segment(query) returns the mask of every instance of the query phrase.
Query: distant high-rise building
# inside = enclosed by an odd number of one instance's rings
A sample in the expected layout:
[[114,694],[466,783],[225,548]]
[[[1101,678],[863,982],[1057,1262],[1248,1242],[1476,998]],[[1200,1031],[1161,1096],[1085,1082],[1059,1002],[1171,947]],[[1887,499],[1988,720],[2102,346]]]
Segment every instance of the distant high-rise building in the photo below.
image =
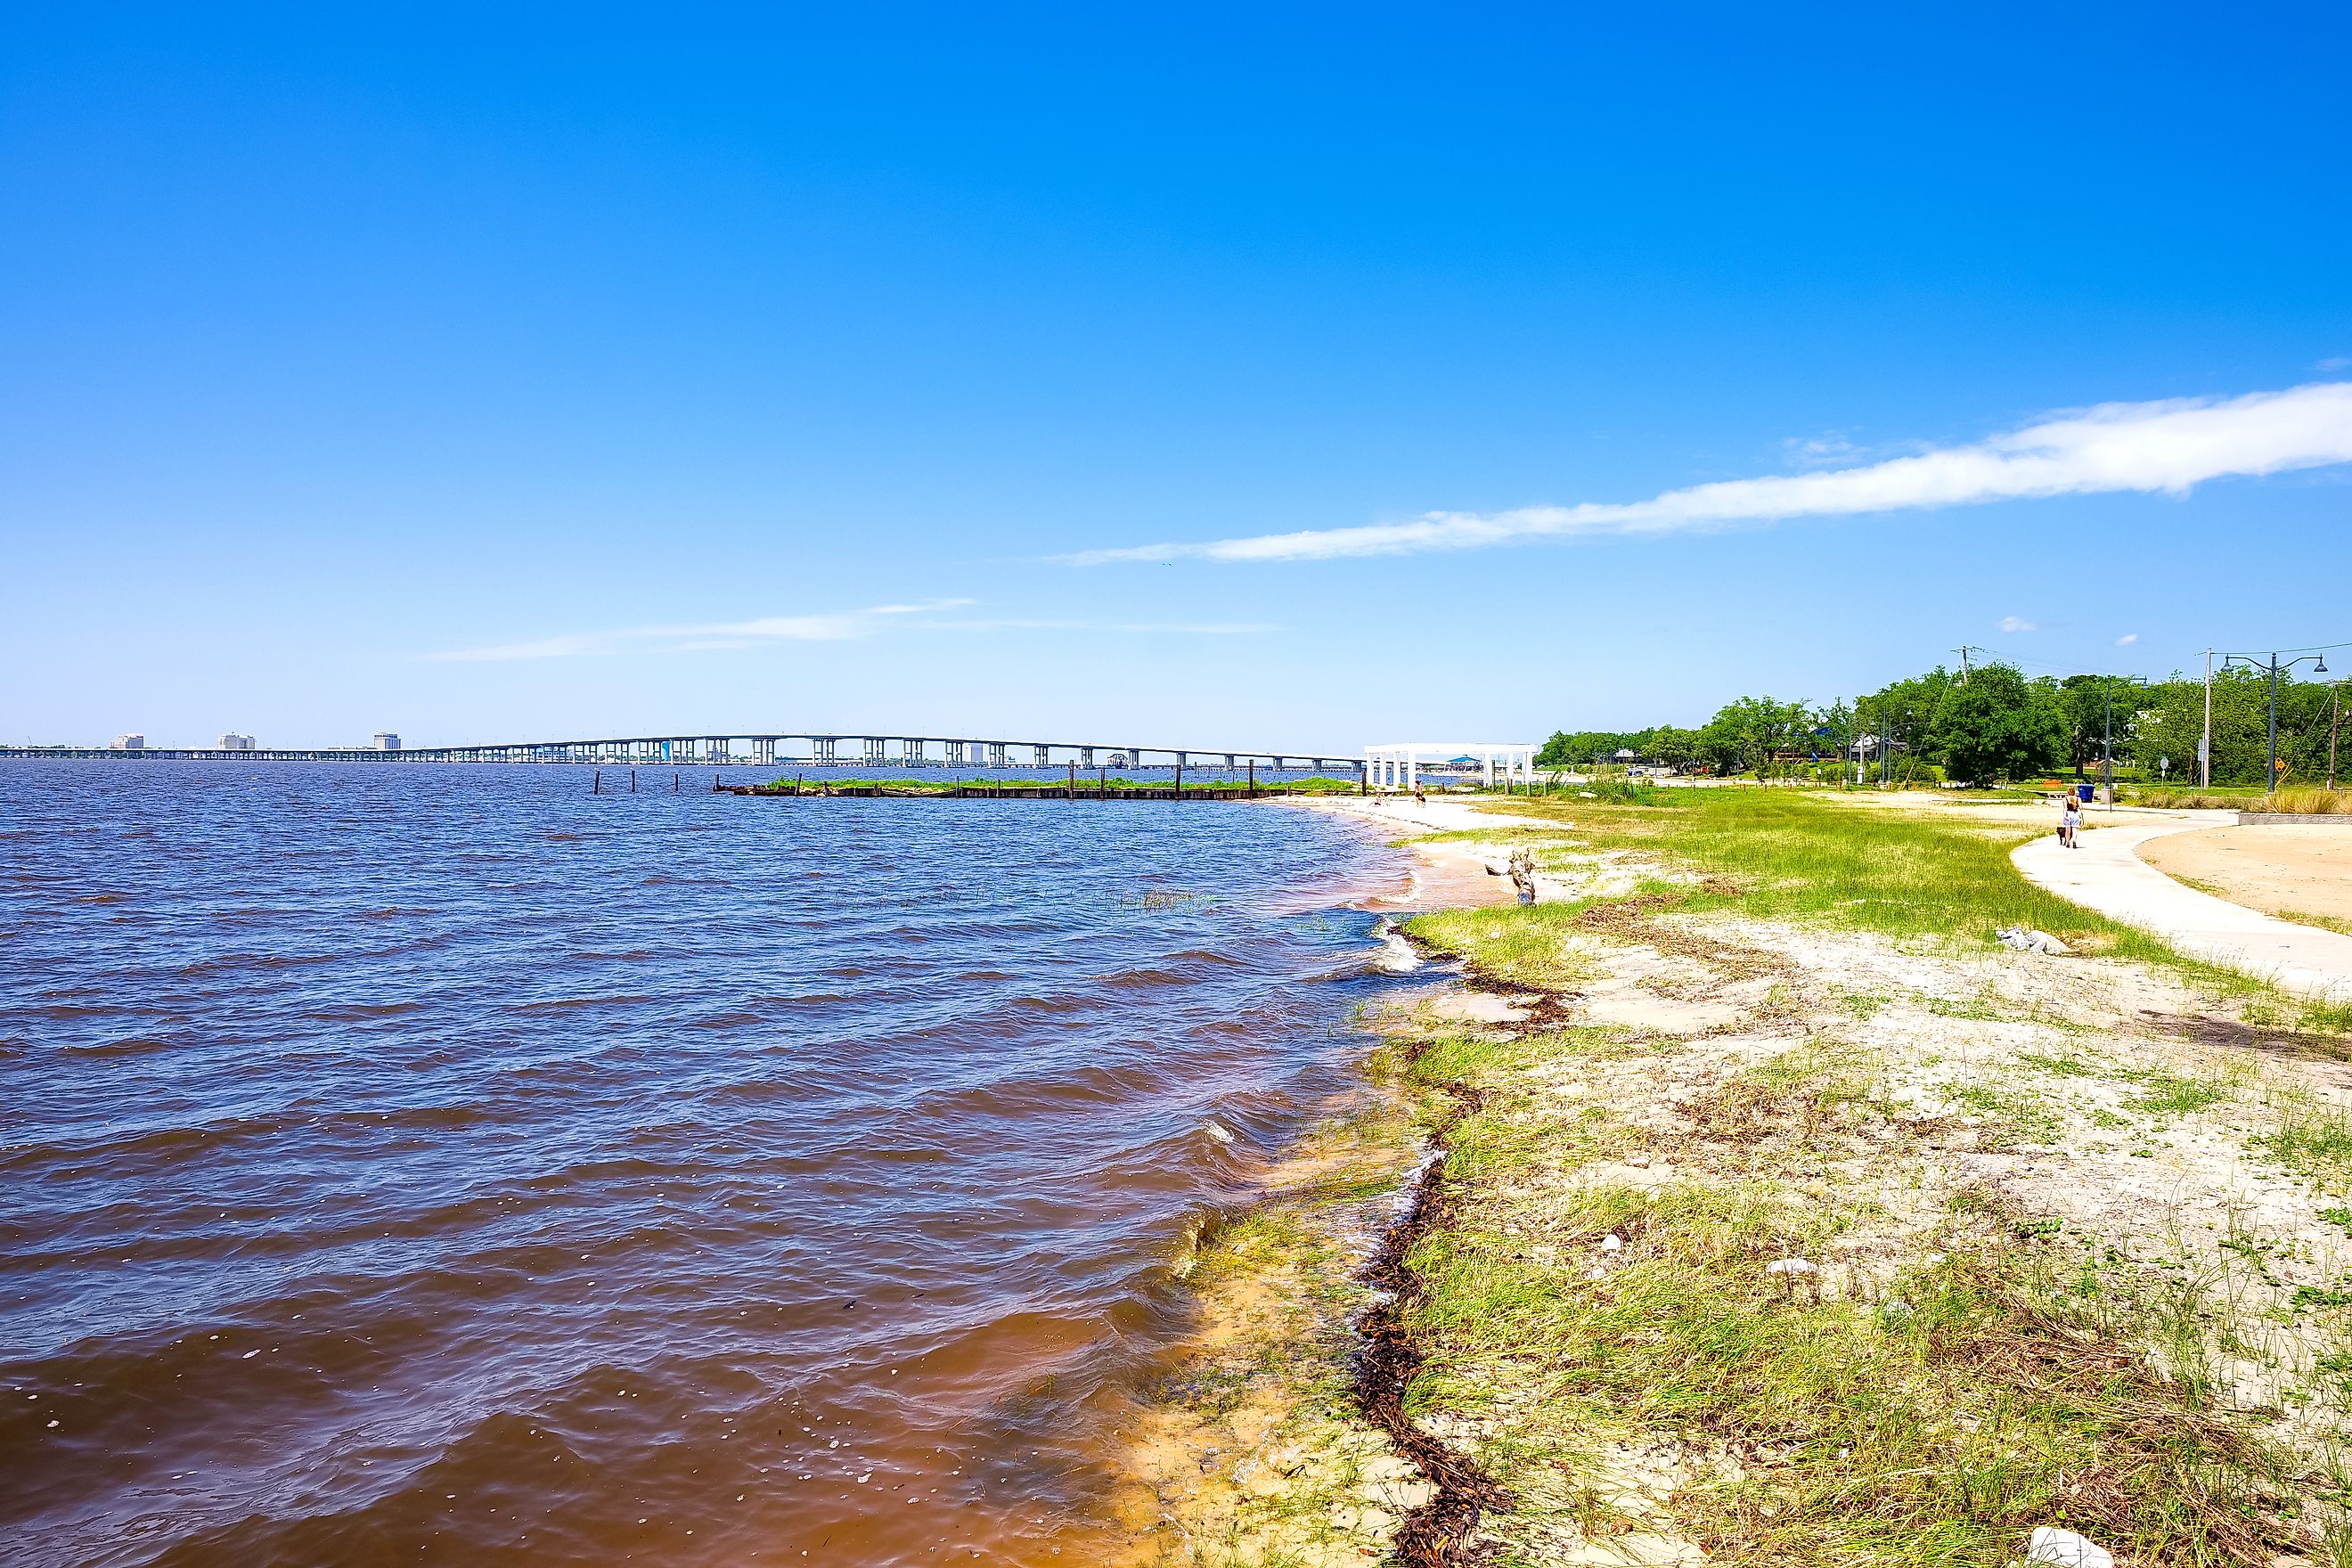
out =
[[373,735],[371,744],[373,748],[382,751],[397,751],[401,749],[401,739],[396,733],[387,732],[376,732]]
[[135,750],[143,750],[145,746],[145,739],[142,733],[130,733],[118,736],[111,743],[111,749],[131,751]]
[[224,751],[248,752],[257,748],[255,739],[252,735],[227,731],[219,737],[216,749]]

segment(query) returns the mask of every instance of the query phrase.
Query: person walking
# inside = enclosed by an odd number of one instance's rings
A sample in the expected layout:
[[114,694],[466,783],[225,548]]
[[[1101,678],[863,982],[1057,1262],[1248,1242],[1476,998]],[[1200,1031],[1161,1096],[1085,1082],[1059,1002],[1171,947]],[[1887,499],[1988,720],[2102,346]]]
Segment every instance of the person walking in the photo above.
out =
[[2076,837],[2081,819],[2079,796],[2070,789],[2064,797],[2059,834],[2063,847],[2070,848],[2078,847]]

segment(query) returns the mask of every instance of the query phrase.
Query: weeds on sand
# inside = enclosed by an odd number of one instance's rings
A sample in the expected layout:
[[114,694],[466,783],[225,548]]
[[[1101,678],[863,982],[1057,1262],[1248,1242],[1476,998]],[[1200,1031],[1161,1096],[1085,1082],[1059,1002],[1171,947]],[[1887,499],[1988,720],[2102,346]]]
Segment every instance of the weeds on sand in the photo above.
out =
[[1574,1524],[1580,1504],[1570,1479],[1590,1469],[1595,1441],[1680,1451],[1690,1476],[1662,1505],[1673,1526],[1720,1563],[2011,1563],[2031,1527],[2059,1523],[2147,1560],[2259,1564],[2311,1544],[2299,1525],[2300,1460],[2263,1434],[2264,1416],[2215,1407],[2190,1384],[2156,1373],[2148,1351],[2168,1331],[2158,1317],[2122,1322],[2112,1302],[2088,1316],[2051,1289],[2045,1245],[2014,1240],[2010,1227],[1969,1226],[1896,1276],[1875,1302],[1843,1298],[1768,1268],[1779,1258],[1824,1257],[1853,1223],[1849,1210],[1797,1202],[1773,1184],[1686,1184],[1654,1193],[1608,1184],[1568,1190],[1546,1206],[1548,1258],[1507,1235],[1463,1231],[1432,1238],[1414,1260],[1428,1288],[1416,1326],[1444,1351],[1415,1389],[1417,1408],[1499,1418],[1559,1483],[1528,1506]]
[[1483,976],[1512,985],[1548,991],[1569,990],[1592,972],[1589,933],[1578,918],[1588,906],[1581,901],[1435,911],[1412,918],[1404,926],[1409,934],[1436,948],[1466,957]]
[[2292,1109],[2274,1130],[2252,1139],[2254,1144],[2325,1191],[2340,1194],[2352,1192],[2352,1119],[2339,1110],[2305,1104]]
[[1843,1042],[1814,1037],[1746,1069],[1675,1107],[1698,1137],[1717,1144],[1752,1148],[1772,1143],[1809,1149],[1826,1131],[1853,1127],[1870,1110],[1885,1111],[1885,1100],[1878,1087],[1878,1059],[1866,1049]]
[[2277,912],[2277,918],[2293,922],[2332,931],[2352,936],[2352,919],[2327,914],[2284,910]]

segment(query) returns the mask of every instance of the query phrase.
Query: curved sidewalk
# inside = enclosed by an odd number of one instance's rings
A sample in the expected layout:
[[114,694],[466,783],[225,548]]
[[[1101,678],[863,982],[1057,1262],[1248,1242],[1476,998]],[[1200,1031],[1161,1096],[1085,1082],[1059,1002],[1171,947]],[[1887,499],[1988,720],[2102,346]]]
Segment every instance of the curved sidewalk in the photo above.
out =
[[2017,847],[2011,858],[2022,875],[2042,888],[2124,923],[2149,931],[2186,954],[2251,974],[2297,994],[2318,1000],[2352,1001],[2352,936],[2283,921],[2186,887],[2138,859],[2135,849],[2149,839],[2215,825],[2194,819],[2172,818],[2085,829],[2076,850],[2067,850],[2050,834]]

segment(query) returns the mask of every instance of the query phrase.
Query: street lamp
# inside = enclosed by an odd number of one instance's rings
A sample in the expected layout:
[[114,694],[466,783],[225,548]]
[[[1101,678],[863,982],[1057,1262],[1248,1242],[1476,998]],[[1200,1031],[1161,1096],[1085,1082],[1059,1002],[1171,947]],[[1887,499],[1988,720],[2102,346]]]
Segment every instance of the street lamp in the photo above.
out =
[[2308,655],[2281,663],[2276,651],[2265,656],[2248,654],[2231,654],[2225,656],[2222,668],[2226,669],[2235,663],[2268,671],[2268,735],[2269,770],[2266,779],[2266,794],[2275,795],[2278,782],[2276,698],[2278,675],[2282,669],[2289,669],[2306,661],[2315,661],[2315,674],[2328,673],[2323,654]]
[[2116,803],[2113,767],[2113,686],[2118,679],[2143,687],[2147,684],[2142,677],[2101,677],[2105,707],[2103,752],[2103,776],[2107,807],[2112,812]]

